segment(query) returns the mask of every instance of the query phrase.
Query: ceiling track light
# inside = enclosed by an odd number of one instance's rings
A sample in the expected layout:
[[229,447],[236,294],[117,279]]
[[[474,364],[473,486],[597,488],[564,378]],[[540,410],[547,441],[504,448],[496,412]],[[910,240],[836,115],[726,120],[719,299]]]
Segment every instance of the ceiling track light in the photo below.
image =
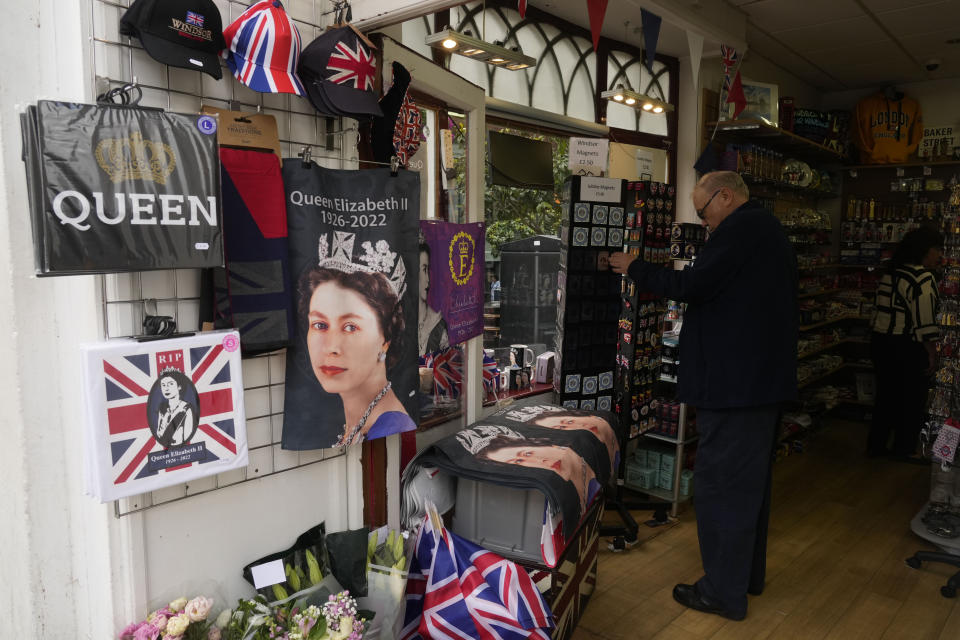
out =
[[424,38],[426,44],[439,49],[447,53],[454,53],[472,59],[483,61],[490,65],[509,70],[518,70],[536,66],[537,62],[534,58],[524,55],[519,49],[515,50],[508,49],[498,44],[490,43],[448,28]]
[[616,88],[605,91],[601,93],[601,98],[657,114],[667,111],[674,111],[674,106],[661,100],[624,88],[623,84],[618,84]]

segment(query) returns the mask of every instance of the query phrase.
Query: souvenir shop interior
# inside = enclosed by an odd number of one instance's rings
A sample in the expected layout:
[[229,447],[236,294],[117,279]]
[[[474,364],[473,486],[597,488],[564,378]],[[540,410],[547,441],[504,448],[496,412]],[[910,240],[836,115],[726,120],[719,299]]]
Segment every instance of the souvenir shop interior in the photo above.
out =
[[[324,640],[468,638],[956,638],[960,627],[960,478],[954,456],[960,436],[960,128],[960,9],[953,0],[835,2],[775,0],[74,0],[29,0],[10,7],[0,95],[0,236],[7,286],[1,289],[5,445],[0,452],[6,521],[0,545],[11,638],[83,637],[128,640]],[[705,575],[705,527],[697,525],[698,416],[682,380],[703,363],[683,346],[699,302],[654,294],[617,267],[624,260],[691,274],[714,247],[698,180],[716,170],[739,176],[752,204],[777,219],[795,261],[796,349],[796,392],[780,409],[773,449],[765,582],[749,590],[749,614],[683,601],[674,589]],[[916,371],[877,348],[879,331],[928,347]],[[736,315],[737,335],[769,334],[773,320],[762,311]],[[923,233],[930,263],[903,257]],[[759,348],[748,338],[735,351]]]

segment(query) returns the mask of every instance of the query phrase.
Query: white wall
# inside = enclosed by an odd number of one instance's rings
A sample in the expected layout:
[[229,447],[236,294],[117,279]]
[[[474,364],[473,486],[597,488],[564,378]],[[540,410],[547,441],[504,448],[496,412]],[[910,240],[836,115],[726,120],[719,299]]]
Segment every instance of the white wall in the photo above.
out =
[[111,549],[124,536],[107,509],[82,495],[82,440],[76,417],[83,415],[79,391],[80,367],[76,345],[99,335],[97,293],[93,276],[40,280],[33,275],[33,254],[23,167],[20,157],[19,111],[39,97],[84,100],[90,98],[86,49],[82,37],[89,24],[89,4],[51,0],[24,0],[4,5],[5,36],[0,41],[0,57],[4,62],[0,88],[0,270],[0,399],[3,410],[0,455],[0,511],[4,520],[0,530],[0,597],[5,613],[1,636],[12,638],[108,638],[114,634],[114,592],[130,589],[130,584],[112,572]]

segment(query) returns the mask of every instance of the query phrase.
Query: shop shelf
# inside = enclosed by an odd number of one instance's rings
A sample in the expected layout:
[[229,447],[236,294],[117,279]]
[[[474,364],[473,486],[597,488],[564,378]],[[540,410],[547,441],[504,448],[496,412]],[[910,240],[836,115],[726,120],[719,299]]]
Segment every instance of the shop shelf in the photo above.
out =
[[842,288],[836,288],[832,289],[829,289],[813,292],[798,294],[797,298],[807,298],[818,297],[818,296],[836,293],[848,291],[852,289]]
[[816,382],[824,379],[844,369],[846,365],[840,365],[821,374],[810,378],[798,384],[798,389],[802,389]]
[[921,160],[904,163],[892,164],[850,165],[844,166],[843,169],[848,170],[860,170],[888,169],[930,166],[943,166],[960,165],[960,160],[949,160],[929,161],[925,162]]
[[745,183],[751,186],[760,187],[764,187],[780,191],[789,191],[800,194],[805,194],[828,198],[834,198],[839,197],[838,193],[832,190],[804,187],[780,181],[759,178],[748,175],[741,175]]
[[774,146],[780,151],[796,155],[808,159],[838,163],[846,157],[839,152],[760,120],[745,119],[737,120],[708,123],[708,127],[717,126],[715,139],[721,142],[741,143],[747,141]]
[[798,271],[810,271],[826,269],[832,269],[841,267],[842,265],[838,263],[831,263],[827,264],[822,264],[814,265],[803,267],[798,267]]
[[[669,491],[657,488],[658,489],[643,489],[641,490],[637,489],[635,490],[669,502],[674,502],[674,495],[673,491]],[[676,501],[678,503],[687,502],[693,495],[678,495]]]
[[836,341],[808,351],[802,352],[797,355],[798,360],[803,359],[834,348],[840,345],[849,344],[869,344],[869,340],[857,338],[845,338],[840,340]]
[[[647,431],[642,434],[646,437],[666,442],[673,444],[677,444],[678,442],[677,438]],[[699,436],[695,435],[685,439],[683,442],[684,445],[691,443],[697,440]]]
[[851,315],[843,315],[817,323],[808,325],[802,325],[798,327],[798,331],[806,331],[827,326],[839,322],[849,320],[866,320],[870,319],[870,316]]

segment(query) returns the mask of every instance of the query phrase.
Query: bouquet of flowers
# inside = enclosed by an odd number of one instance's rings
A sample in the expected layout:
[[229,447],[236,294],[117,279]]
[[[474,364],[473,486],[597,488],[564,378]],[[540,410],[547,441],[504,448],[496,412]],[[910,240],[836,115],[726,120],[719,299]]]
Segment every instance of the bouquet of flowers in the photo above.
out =
[[220,628],[208,622],[208,616],[213,605],[213,599],[198,596],[190,600],[182,596],[164,607],[150,613],[145,620],[128,625],[118,636],[119,640],[220,640]]
[[249,600],[241,600],[226,622],[216,640],[362,640],[366,620],[357,610],[356,602],[346,590],[336,594],[331,594],[322,607],[307,605],[305,601],[270,606],[262,596]]

